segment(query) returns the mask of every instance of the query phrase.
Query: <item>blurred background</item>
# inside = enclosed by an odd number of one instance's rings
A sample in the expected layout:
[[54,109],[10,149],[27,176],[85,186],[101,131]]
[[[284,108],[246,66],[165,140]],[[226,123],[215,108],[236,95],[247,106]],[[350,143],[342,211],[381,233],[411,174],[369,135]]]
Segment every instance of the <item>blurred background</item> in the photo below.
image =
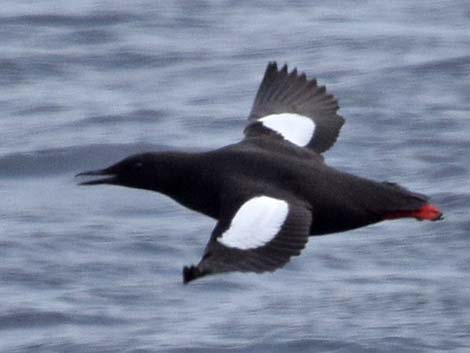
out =
[[[3,1],[0,16],[0,352],[176,352],[460,352],[470,351],[470,5],[466,0],[436,1],[331,1],[322,3],[309,1]],[[166,149],[203,150],[238,142],[266,64],[273,59],[317,77],[338,99],[346,122],[336,145],[324,155],[331,166],[366,177],[397,182],[415,191],[428,194],[444,212],[447,220],[435,223],[397,220],[346,233],[311,239],[303,255],[272,275],[236,274],[210,277],[182,286],[181,267],[198,261],[215,221],[189,211],[159,194],[116,187],[79,188],[73,176],[79,171],[103,167],[135,152]]]

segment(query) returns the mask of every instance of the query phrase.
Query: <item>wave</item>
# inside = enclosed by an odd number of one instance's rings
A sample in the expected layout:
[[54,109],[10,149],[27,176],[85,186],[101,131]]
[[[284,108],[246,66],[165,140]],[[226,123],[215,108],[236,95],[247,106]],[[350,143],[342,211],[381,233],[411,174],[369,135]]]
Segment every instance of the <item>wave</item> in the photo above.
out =
[[177,353],[175,352],[192,353],[211,353],[219,352],[227,353],[250,352],[269,352],[274,353],[293,352],[311,352],[334,353],[359,352],[384,352],[417,352],[421,350],[429,351],[428,348],[433,347],[418,339],[394,336],[390,336],[374,340],[369,340],[361,342],[354,342],[350,340],[304,339],[294,340],[285,342],[275,343],[257,343],[250,345],[234,347],[226,347],[222,348],[218,347],[208,348],[209,347],[193,348],[182,348],[167,350],[164,352]]
[[169,146],[156,144],[142,144],[96,144],[80,146],[74,146],[63,148],[42,150],[27,152],[17,152],[0,156],[0,178],[25,177],[29,177],[46,176],[67,173],[77,172],[86,169],[101,168],[106,165],[113,163],[123,158],[133,154],[151,151],[161,151],[173,149]]
[[461,77],[465,75],[468,71],[470,67],[470,56],[466,55],[462,56],[450,57],[449,58],[426,61],[422,63],[409,65],[403,67],[403,69],[408,70],[415,74],[432,74],[439,73],[449,75],[454,75],[457,77]]
[[73,313],[74,314],[65,314],[61,312],[53,311],[38,311],[34,309],[29,310],[21,310],[0,315],[0,330],[13,329],[21,329],[35,327],[43,328],[45,326],[58,326],[66,324],[91,325],[106,325],[106,326],[123,323],[126,321],[121,318],[98,315],[89,315]]
[[135,124],[148,123],[157,123],[163,121],[169,113],[163,110],[142,109],[138,109],[124,114],[115,114],[99,115],[93,116],[76,121],[70,125],[75,128],[80,127],[92,126],[101,125],[112,125],[122,123],[131,123]]
[[107,12],[109,13],[104,13],[92,15],[88,14],[84,15],[68,15],[51,13],[49,14],[30,14],[5,17],[1,18],[4,24],[14,25],[37,26],[45,26],[49,27],[53,26],[62,27],[70,27],[109,26],[126,23],[140,19],[140,17],[133,14],[121,12]]

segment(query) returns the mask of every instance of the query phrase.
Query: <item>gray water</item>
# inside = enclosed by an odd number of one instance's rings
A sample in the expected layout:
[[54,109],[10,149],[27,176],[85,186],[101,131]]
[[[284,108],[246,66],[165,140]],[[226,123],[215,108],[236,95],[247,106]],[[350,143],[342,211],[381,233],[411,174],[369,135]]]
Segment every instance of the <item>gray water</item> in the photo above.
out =
[[[41,1],[1,2],[0,23],[0,352],[17,352],[205,352],[470,352],[470,3],[466,1],[400,1],[388,2],[332,1],[323,4],[307,1],[101,1]],[[109,186],[86,188],[77,186],[73,176],[79,171],[103,167],[137,151],[176,149],[199,150],[214,148],[238,141],[266,64],[270,59],[295,66],[315,77],[338,97],[346,121],[337,144],[325,155],[329,165],[370,178],[393,181],[428,195],[445,213],[446,221],[433,223],[401,219],[341,234],[312,238],[303,254],[281,270],[267,275],[236,274],[208,277],[184,287],[181,281],[181,267],[198,261],[215,221],[187,210],[159,194]]]

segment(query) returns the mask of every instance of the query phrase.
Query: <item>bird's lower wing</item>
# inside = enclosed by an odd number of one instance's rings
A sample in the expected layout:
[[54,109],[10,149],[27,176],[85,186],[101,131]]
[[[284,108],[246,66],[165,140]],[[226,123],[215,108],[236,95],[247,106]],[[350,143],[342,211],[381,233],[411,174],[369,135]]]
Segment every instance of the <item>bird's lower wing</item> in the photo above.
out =
[[292,256],[298,255],[305,246],[308,240],[309,231],[312,219],[310,210],[302,201],[281,199],[263,195],[258,195],[246,201],[234,212],[226,212],[227,216],[222,216],[214,230],[203,257],[197,266],[185,267],[183,273],[185,283],[197,278],[210,274],[236,271],[247,272],[271,272],[285,265]]

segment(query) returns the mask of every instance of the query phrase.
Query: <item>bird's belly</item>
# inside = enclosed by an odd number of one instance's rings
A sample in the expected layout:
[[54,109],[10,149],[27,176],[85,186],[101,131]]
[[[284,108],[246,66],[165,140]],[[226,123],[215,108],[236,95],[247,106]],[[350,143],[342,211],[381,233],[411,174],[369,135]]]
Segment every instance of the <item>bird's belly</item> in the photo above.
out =
[[324,235],[332,233],[342,232],[362,227],[379,222],[383,219],[376,215],[365,216],[364,214],[346,214],[342,212],[335,212],[335,214],[321,215],[317,214],[313,220],[310,230],[310,235]]
[[346,231],[369,225],[375,223],[379,222],[384,219],[380,214],[353,202],[342,202],[340,203],[332,203],[314,204],[312,208],[313,215],[312,220],[312,224],[310,230],[310,235],[321,235]]

